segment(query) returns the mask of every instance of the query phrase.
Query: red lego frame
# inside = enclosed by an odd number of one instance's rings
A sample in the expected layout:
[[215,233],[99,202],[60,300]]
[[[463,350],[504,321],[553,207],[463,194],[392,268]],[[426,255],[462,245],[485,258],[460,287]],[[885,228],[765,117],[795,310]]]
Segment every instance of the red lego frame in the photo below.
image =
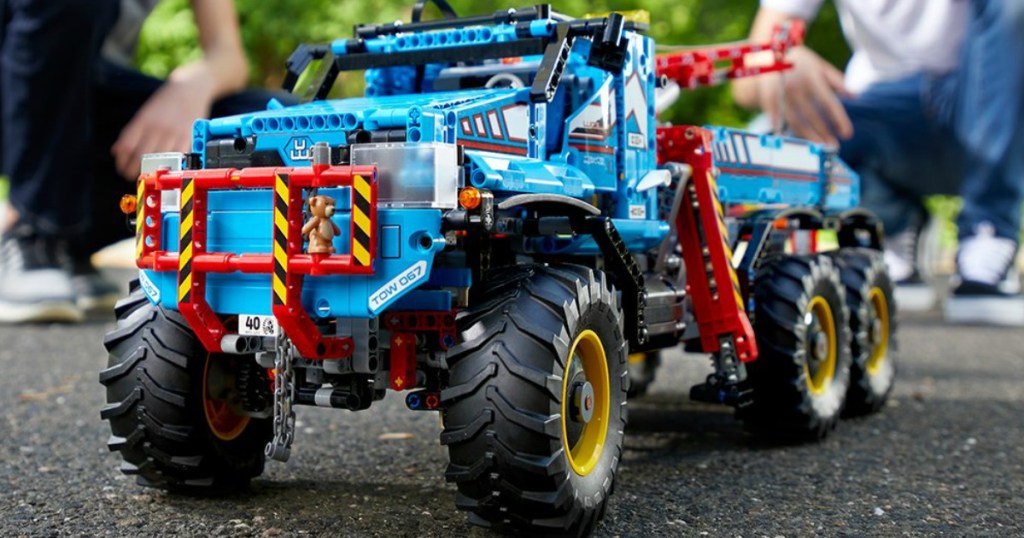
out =
[[[303,357],[311,359],[351,357],[354,347],[351,337],[324,337],[301,305],[302,280],[305,275],[372,275],[375,271],[377,222],[377,182],[375,166],[345,166],[316,165],[309,167],[286,167],[171,171],[163,170],[141,176],[139,182],[137,212],[137,267],[159,271],[178,271],[178,308],[208,352],[221,352],[221,341],[228,331],[206,301],[206,274],[235,272],[269,274],[273,277],[272,310],[281,327]],[[210,190],[230,190],[240,188],[267,189],[274,207],[273,227],[274,249],[273,254],[241,254],[206,251],[207,199]],[[350,187],[353,206],[366,210],[368,221],[359,226],[353,217],[350,230],[352,245],[359,239],[369,256],[334,254],[318,259],[302,252],[303,188]],[[160,250],[160,193],[181,188],[179,252]]]

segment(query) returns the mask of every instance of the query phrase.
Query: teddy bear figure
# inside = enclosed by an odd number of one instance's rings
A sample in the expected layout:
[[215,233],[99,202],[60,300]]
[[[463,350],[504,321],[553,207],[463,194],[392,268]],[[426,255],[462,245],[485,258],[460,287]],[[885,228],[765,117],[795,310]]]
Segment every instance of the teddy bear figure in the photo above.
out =
[[308,239],[308,245],[307,252],[313,256],[314,260],[318,261],[334,253],[333,240],[336,235],[340,234],[341,230],[331,219],[335,210],[336,201],[332,197],[319,195],[310,197],[308,204],[312,217],[302,226],[302,235]]

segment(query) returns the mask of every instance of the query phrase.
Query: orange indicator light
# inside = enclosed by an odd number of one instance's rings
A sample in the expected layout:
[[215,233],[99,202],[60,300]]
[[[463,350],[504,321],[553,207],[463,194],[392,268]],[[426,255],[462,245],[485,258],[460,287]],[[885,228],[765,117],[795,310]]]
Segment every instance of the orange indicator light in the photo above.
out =
[[471,210],[477,208],[481,203],[481,194],[479,190],[473,187],[468,187],[460,191],[459,196],[459,203],[464,209]]
[[135,214],[137,207],[137,199],[135,195],[127,194],[120,199],[119,204],[120,209],[124,214],[128,215]]

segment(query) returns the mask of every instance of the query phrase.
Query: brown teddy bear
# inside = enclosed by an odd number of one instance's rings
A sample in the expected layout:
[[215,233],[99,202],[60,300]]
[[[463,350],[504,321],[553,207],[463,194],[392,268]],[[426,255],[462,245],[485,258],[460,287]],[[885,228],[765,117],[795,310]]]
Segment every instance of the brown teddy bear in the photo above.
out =
[[302,226],[302,236],[308,238],[308,245],[307,252],[317,260],[322,259],[335,252],[333,245],[333,238],[341,233],[340,228],[330,219],[334,215],[336,202],[332,197],[319,195],[311,197],[308,202],[312,217]]

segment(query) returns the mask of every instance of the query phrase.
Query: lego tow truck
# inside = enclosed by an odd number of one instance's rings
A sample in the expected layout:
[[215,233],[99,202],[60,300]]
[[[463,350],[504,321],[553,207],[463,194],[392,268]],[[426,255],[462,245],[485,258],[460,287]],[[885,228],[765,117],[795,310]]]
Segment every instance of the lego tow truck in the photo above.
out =
[[[195,123],[192,153],[147,155],[136,198],[138,281],[117,308],[118,325],[104,340],[111,360],[100,376],[109,401],[101,412],[113,431],[108,445],[124,458],[122,470],[144,484],[183,492],[230,491],[263,472],[265,459],[287,460],[299,405],[364,411],[391,391],[402,395],[410,411],[439,411],[450,461],[445,478],[458,486],[457,504],[477,524],[559,533],[588,534],[603,515],[621,458],[628,391],[643,392],[663,350],[679,346],[711,356],[715,372],[689,392],[692,399],[731,405],[752,433],[797,440],[818,439],[834,428],[841,414],[865,414],[880,409],[894,382],[895,325],[892,286],[880,257],[879,221],[858,206],[859,178],[827,147],[783,136],[759,135],[721,127],[670,126],[656,117],[686,88],[788,68],[784,53],[802,39],[800,26],[781,27],[772,41],[658,53],[644,23],[616,13],[577,20],[543,5],[462,18],[438,0],[445,18],[421,21],[422,1],[408,23],[357,25],[354,38],[300,47],[289,60],[286,85],[304,104]],[[365,98],[326,99],[338,75],[345,71],[365,71]],[[832,250],[819,249],[819,234],[831,236]]]

